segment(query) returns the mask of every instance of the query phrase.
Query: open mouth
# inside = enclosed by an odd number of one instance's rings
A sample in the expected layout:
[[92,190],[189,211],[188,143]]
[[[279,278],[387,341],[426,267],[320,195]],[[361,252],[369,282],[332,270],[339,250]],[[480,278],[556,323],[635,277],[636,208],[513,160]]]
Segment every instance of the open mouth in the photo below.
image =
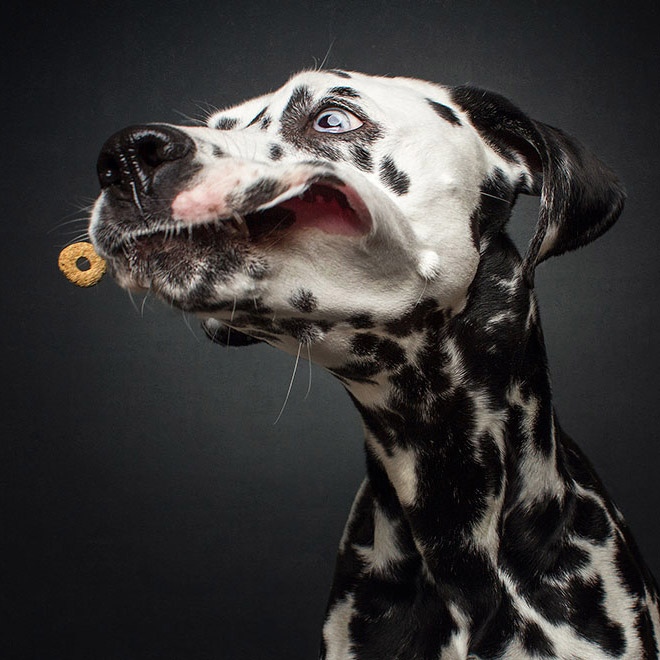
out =
[[193,252],[208,249],[218,249],[229,244],[249,244],[267,246],[289,234],[301,230],[316,229],[332,235],[359,236],[366,234],[371,226],[371,218],[364,204],[355,192],[344,185],[340,188],[325,182],[316,182],[308,186],[300,195],[289,198],[273,206],[240,215],[236,213],[227,218],[220,218],[206,222],[193,224],[182,223],[131,236],[130,243],[133,253],[139,258],[155,250],[171,253],[186,249]]

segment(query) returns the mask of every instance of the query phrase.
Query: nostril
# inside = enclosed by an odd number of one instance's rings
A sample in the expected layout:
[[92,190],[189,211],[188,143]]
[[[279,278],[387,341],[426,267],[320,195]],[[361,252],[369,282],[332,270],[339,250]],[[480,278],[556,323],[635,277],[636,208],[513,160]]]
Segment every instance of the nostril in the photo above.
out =
[[155,137],[144,137],[137,145],[137,156],[140,161],[150,167],[154,168],[169,160],[167,152],[168,143],[162,141]]
[[97,173],[101,187],[104,188],[121,181],[121,165],[118,159],[113,155],[102,153],[98,159],[97,168]]

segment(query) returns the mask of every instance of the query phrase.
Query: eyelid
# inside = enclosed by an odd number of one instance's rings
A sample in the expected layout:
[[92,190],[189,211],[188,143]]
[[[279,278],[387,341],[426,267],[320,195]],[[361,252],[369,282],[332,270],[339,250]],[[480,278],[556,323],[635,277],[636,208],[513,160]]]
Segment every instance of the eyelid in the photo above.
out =
[[[318,111],[312,121],[312,126],[315,131],[322,133],[343,134],[355,131],[362,127],[365,123],[351,111],[333,105],[323,110]],[[346,124],[343,128],[339,125],[334,126],[321,126],[320,122],[325,116],[336,115],[342,115]]]
[[353,104],[344,102],[340,99],[332,97],[325,99],[319,103],[315,111],[311,115],[312,119],[319,115],[322,112],[335,108],[355,115],[360,121],[365,122],[367,121],[367,117],[356,107]]

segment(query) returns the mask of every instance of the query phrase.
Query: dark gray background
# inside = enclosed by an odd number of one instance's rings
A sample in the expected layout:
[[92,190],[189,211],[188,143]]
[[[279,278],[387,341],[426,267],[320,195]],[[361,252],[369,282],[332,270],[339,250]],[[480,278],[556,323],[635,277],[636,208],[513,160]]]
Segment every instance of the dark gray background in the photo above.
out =
[[[595,244],[542,265],[537,279],[560,420],[590,455],[628,519],[653,570],[660,574],[660,534],[658,530],[658,302],[658,4],[608,2],[578,3],[413,2],[166,3],[117,1],[106,3],[31,5],[9,13],[3,42],[2,277],[4,336],[1,463],[1,615],[12,631],[0,634],[2,658],[105,659],[161,658],[314,659],[336,547],[352,497],[363,473],[360,422],[341,386],[315,367],[307,400],[307,364],[301,365],[286,411],[274,426],[292,371],[293,359],[265,346],[229,351],[207,342],[195,322],[151,299],[132,301],[108,278],[92,290],[75,289],[56,268],[57,253],[83,225],[62,223],[85,215],[80,209],[98,194],[94,168],[97,151],[106,137],[125,124],[161,120],[182,124],[184,115],[200,117],[208,103],[222,107],[279,86],[290,73],[327,59],[328,66],[419,77],[452,84],[469,82],[502,92],[534,116],[576,135],[615,168],[627,185],[629,200],[621,222]],[[537,203],[529,198],[520,205],[512,228],[520,245],[530,236]]]

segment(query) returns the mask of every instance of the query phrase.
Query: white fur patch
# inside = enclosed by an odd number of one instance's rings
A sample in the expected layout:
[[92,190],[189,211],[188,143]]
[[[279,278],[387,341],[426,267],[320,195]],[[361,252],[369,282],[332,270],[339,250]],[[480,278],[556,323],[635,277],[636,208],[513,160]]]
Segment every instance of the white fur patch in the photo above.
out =
[[396,491],[399,500],[403,506],[410,507],[414,505],[417,493],[416,453],[413,448],[405,449],[395,446],[389,455],[380,443],[367,432],[367,443],[372,448],[384,467],[389,479]]
[[326,660],[355,660],[355,656],[351,647],[352,643],[350,635],[350,623],[355,613],[354,604],[354,596],[351,594],[334,604],[327,617],[323,629],[323,636],[326,647]]

